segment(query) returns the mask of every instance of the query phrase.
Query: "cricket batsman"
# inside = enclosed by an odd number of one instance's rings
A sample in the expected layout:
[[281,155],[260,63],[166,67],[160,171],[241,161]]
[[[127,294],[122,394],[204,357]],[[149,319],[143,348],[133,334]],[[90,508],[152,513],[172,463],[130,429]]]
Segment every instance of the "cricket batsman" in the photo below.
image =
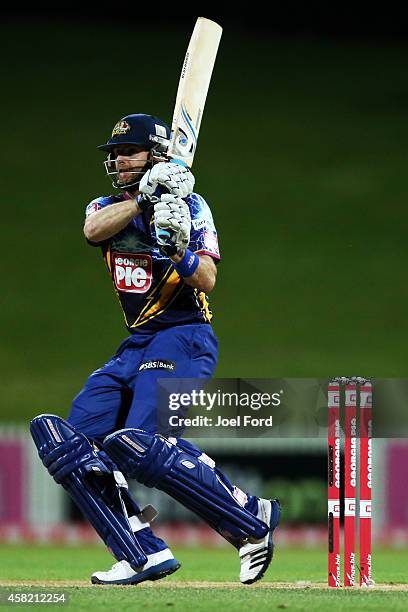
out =
[[106,173],[120,194],[95,198],[85,209],[84,234],[89,245],[100,248],[123,312],[128,335],[108,362],[91,374],[79,394],[75,397],[67,421],[53,414],[41,414],[31,422],[31,431],[42,461],[54,479],[64,487],[103,540],[117,561],[109,571],[96,571],[90,579],[95,584],[136,584],[146,580],[157,580],[177,570],[180,565],[165,542],[154,535],[150,525],[157,512],[151,505],[141,510],[129,490],[127,479],[132,478],[145,485],[162,490],[195,513],[237,549],[241,564],[240,581],[248,585],[262,578],[271,561],[273,553],[272,535],[279,521],[280,509],[278,500],[262,499],[244,492],[232,484],[227,477],[204,452],[183,438],[160,435],[157,426],[157,379],[170,377],[209,379],[217,364],[217,340],[211,326],[212,315],[207,296],[215,286],[220,257],[216,230],[210,209],[203,197],[193,191],[195,179],[188,167],[167,160],[165,153],[170,135],[169,127],[157,117],[144,114],[131,114],[117,122],[108,141],[98,148],[108,153],[105,163]]

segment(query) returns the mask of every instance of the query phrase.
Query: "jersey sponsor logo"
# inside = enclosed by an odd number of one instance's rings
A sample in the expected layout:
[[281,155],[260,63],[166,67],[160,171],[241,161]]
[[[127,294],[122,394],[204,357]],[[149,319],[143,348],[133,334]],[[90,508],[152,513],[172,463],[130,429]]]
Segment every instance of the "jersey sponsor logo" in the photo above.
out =
[[115,285],[118,291],[130,293],[144,293],[149,290],[152,283],[152,259],[150,255],[140,254],[113,253],[112,257],[113,267],[113,277]]
[[219,255],[219,250],[217,234],[213,232],[205,231],[204,234],[204,245],[205,249],[217,255]]
[[159,369],[172,371],[176,371],[176,364],[174,361],[164,360],[152,360],[144,362],[140,365],[139,370],[140,371],[150,370],[155,369]]
[[87,217],[100,209],[100,206],[98,202],[97,201],[93,201],[86,207],[85,216]]

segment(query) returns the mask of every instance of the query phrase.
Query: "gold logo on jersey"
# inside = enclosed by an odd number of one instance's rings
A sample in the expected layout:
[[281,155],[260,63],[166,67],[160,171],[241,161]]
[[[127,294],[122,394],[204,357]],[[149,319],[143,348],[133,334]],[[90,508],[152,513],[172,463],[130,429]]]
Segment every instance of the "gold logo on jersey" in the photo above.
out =
[[131,127],[127,121],[119,121],[114,127],[112,133],[112,137],[125,134],[129,131],[130,131]]

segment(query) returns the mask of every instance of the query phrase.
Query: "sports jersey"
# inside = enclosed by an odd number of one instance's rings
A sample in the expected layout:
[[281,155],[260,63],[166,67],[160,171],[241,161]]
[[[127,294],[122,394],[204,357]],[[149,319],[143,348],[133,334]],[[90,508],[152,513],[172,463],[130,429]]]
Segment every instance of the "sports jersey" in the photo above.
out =
[[[130,333],[152,333],[170,326],[197,323],[210,323],[212,316],[207,296],[201,291],[188,285],[175,269],[170,259],[161,253],[156,244],[156,238],[152,207],[136,217],[123,229],[112,237],[99,243],[90,243],[101,248],[104,259],[111,276],[114,287],[122,307],[127,328]],[[189,249],[196,253],[209,255],[217,262],[220,258],[217,234],[210,208],[202,196],[193,193],[184,200],[188,203],[192,222]],[[122,195],[95,198],[85,209],[88,216],[107,206],[113,205],[131,197]]]

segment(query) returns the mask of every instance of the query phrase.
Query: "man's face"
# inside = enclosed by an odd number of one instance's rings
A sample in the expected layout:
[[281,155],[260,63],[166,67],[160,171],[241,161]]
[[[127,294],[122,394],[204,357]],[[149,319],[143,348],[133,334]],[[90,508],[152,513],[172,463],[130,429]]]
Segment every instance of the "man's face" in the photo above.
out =
[[135,172],[141,173],[149,157],[149,151],[145,150],[142,146],[134,145],[118,145],[112,151],[119,182],[123,185],[134,182],[136,177]]

